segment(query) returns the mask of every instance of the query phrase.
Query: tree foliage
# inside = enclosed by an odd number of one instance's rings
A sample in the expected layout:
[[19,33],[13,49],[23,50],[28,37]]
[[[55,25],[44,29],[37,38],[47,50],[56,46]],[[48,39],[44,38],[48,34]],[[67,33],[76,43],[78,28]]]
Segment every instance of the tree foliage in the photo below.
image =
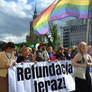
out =
[[18,47],[16,48],[22,48],[23,46],[27,46],[29,45],[25,42],[23,42],[21,43],[14,44]]
[[58,32],[57,25],[52,23],[50,25],[50,34],[46,34],[45,36],[46,36],[48,42],[48,46],[52,46],[54,50],[55,48],[56,50],[56,47],[58,43]]

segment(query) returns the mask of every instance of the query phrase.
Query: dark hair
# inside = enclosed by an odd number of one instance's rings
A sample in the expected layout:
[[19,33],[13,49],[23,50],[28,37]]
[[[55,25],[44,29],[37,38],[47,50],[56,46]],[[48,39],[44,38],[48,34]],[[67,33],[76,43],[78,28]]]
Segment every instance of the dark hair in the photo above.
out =
[[[62,52],[64,49],[64,48],[60,46],[57,50],[56,53],[57,55],[61,49]],[[63,55],[63,52],[62,53]]]
[[9,48],[7,47],[11,48],[15,48],[15,44],[13,42],[9,42],[5,45],[5,49]]
[[45,43],[40,43],[41,46],[47,46],[47,44]]

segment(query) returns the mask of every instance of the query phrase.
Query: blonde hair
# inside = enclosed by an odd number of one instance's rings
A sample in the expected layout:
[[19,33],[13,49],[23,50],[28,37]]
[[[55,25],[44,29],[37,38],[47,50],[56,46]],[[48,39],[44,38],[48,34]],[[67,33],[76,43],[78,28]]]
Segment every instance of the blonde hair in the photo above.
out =
[[87,53],[88,46],[86,42],[80,42],[78,46],[78,51],[82,54],[83,54],[81,50],[81,45],[85,45],[86,46],[85,53]]
[[21,54],[22,54],[27,50],[29,50],[27,46],[26,48],[25,46],[21,48],[20,53]]
[[28,47],[27,47],[29,51],[32,51],[32,48]]

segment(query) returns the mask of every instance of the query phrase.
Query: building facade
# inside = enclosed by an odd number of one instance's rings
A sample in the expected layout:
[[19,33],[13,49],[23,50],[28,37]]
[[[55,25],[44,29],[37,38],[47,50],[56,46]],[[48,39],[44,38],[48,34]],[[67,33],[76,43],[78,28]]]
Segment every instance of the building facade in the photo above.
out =
[[[66,48],[73,47],[71,46],[78,45],[81,41],[85,41],[86,43],[86,30],[84,29],[87,29],[87,25],[85,24],[83,25],[74,25],[68,26],[63,28],[63,46]],[[91,43],[90,41],[89,44]]]
[[[33,25],[33,21],[32,20],[30,23],[30,32],[29,33],[26,37],[26,42],[30,44],[34,44],[39,42],[43,42],[44,40],[44,36],[35,35],[34,32],[33,26],[31,25]],[[33,16],[33,20],[39,15],[37,15],[36,4],[35,6],[34,15]]]
[[[75,19],[71,20],[67,22],[67,26],[66,26],[62,28],[63,32],[63,45],[65,48],[69,48],[75,46],[73,45],[78,45],[81,41],[85,41],[86,43],[87,33],[87,19]],[[90,20],[89,25],[88,40],[88,44],[91,45],[92,45],[92,2],[89,8],[89,18]]]

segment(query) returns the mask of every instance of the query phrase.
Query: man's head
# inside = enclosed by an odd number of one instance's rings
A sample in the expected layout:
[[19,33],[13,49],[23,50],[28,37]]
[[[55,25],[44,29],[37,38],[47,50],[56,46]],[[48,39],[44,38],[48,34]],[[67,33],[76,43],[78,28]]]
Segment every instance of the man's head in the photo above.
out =
[[44,50],[46,50],[47,46],[47,44],[45,43],[41,43],[43,51]]
[[8,42],[5,46],[5,51],[11,53],[15,50],[15,44],[12,42]]

